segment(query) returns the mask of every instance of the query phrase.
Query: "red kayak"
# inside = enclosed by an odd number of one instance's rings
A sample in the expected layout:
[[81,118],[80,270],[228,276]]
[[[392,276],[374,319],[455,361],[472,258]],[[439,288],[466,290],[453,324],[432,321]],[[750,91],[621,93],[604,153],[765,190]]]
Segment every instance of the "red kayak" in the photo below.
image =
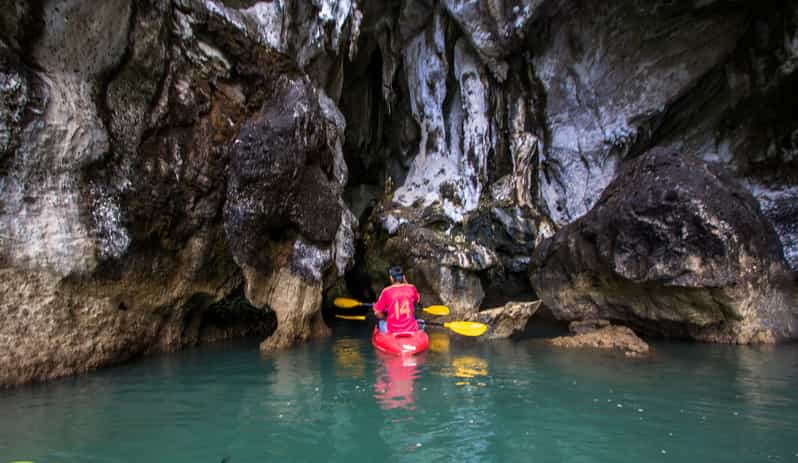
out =
[[383,333],[375,326],[372,337],[372,344],[380,351],[397,355],[413,355],[426,351],[429,345],[429,339],[426,333],[421,330],[409,332]]

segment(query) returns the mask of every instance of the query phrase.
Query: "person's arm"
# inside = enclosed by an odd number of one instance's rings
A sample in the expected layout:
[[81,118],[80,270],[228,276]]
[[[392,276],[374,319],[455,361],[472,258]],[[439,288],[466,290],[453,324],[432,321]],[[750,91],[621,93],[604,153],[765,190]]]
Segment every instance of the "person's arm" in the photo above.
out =
[[380,319],[385,319],[386,315],[385,313],[386,309],[385,306],[386,304],[384,294],[384,290],[380,295],[376,303],[372,306],[373,312],[376,318],[382,320]]
[[422,310],[423,306],[421,304],[420,299],[420,295],[414,285],[413,287],[413,299],[414,315],[417,319],[421,317],[422,315]]

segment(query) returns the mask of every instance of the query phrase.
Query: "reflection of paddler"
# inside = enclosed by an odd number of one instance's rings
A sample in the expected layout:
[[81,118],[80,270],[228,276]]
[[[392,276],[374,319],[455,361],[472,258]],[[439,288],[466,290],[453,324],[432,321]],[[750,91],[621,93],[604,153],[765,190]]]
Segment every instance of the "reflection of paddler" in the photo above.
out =
[[359,350],[360,344],[358,340],[350,338],[340,338],[335,341],[333,349],[334,350],[338,376],[346,376],[354,378],[364,377],[365,369],[364,361]]
[[[481,358],[469,356],[459,356],[452,360],[451,368],[444,371],[444,376],[458,378],[462,378],[468,380],[479,377],[484,377],[488,375],[488,365],[487,361]],[[487,385],[483,382],[473,383],[470,381],[459,381],[454,384],[461,386],[470,385],[483,386]]]
[[405,408],[414,409],[414,383],[417,376],[417,367],[422,364],[425,358],[425,353],[414,356],[399,356],[387,354],[377,351],[377,355],[379,368],[376,374],[374,387],[375,397],[383,409]]

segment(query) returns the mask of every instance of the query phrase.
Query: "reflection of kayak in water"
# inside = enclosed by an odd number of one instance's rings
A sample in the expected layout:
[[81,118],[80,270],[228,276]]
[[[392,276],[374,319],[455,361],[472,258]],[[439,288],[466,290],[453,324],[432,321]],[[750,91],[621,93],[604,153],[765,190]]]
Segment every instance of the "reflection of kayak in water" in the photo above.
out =
[[383,333],[375,326],[372,337],[372,344],[380,351],[391,354],[400,355],[414,355],[425,351],[429,346],[429,339],[426,333],[421,330],[410,332]]
[[417,367],[423,364],[425,355],[404,355],[400,356],[377,351],[378,367],[376,374],[374,388],[374,394],[377,401],[384,410],[399,408],[413,409],[415,400],[414,393],[414,384],[418,375]]

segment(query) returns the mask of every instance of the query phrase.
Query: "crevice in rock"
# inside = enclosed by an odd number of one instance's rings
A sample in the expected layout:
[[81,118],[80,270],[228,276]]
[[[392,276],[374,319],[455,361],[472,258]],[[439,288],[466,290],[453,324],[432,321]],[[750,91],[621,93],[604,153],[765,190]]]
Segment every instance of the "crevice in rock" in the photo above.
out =
[[232,293],[220,301],[207,307],[200,315],[201,319],[199,324],[198,343],[205,343],[234,338],[256,336],[262,339],[268,337],[274,332],[277,322],[275,313],[271,310],[258,308],[251,305],[244,296],[243,287],[239,287]]

